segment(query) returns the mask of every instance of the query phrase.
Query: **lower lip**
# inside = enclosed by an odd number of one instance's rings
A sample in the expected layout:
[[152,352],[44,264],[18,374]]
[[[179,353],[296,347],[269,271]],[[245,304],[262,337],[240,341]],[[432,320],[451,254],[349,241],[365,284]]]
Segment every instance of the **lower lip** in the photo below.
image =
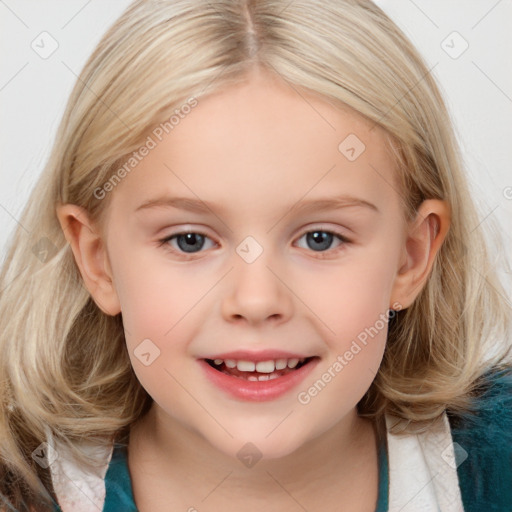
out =
[[267,401],[275,399],[283,395],[291,390],[305,379],[311,372],[319,361],[319,358],[315,358],[300,368],[289,373],[287,375],[266,381],[251,381],[228,375],[211,367],[204,359],[198,361],[202,367],[208,379],[217,387],[223,391],[236,398],[248,401]]

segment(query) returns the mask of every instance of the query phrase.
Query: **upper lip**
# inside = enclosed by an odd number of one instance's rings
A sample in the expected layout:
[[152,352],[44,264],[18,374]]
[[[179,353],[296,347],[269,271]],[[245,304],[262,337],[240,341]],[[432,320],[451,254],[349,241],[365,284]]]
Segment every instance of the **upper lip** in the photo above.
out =
[[205,359],[220,359],[224,360],[228,359],[232,360],[255,361],[253,362],[283,359],[305,359],[312,356],[284,351],[268,349],[266,350],[254,351],[240,350],[222,353],[202,358]]

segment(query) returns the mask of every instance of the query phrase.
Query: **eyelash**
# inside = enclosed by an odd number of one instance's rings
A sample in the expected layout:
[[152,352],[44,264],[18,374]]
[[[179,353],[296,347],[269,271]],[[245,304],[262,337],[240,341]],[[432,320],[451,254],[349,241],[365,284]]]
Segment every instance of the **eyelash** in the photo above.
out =
[[[192,259],[198,254],[205,251],[200,250],[194,253],[188,253],[172,248],[168,242],[181,235],[192,234],[197,234],[209,239],[212,239],[202,231],[193,231],[183,231],[172,234],[159,240],[159,247],[165,246],[164,249],[175,254],[179,254],[181,256],[185,256],[186,259]],[[317,232],[322,233],[326,233],[332,235],[340,240],[340,245],[333,249],[328,249],[324,251],[316,251],[311,250],[309,251],[318,254],[320,259],[328,257],[329,256],[321,256],[325,253],[331,254],[333,252],[337,252],[342,249],[346,244],[350,244],[351,241],[341,234],[334,231],[319,229],[312,229],[304,232],[298,239],[299,240],[308,234]]]

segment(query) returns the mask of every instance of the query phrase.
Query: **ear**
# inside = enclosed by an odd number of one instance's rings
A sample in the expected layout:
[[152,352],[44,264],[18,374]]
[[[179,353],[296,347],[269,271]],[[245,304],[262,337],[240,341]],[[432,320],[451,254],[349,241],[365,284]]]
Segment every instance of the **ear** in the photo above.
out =
[[76,205],[70,204],[58,205],[56,211],[58,219],[66,239],[70,244],[77,264],[87,289],[98,306],[104,313],[113,316],[121,312],[120,303],[113,282],[112,273],[104,241],[99,232],[93,225],[86,210]]
[[430,199],[422,202],[417,212],[416,218],[408,225],[405,242],[397,275],[394,282],[390,304],[400,303],[402,309],[409,307],[419,294],[426,283],[429,276],[436,256],[449,230],[451,215],[449,204],[445,201],[434,199]]

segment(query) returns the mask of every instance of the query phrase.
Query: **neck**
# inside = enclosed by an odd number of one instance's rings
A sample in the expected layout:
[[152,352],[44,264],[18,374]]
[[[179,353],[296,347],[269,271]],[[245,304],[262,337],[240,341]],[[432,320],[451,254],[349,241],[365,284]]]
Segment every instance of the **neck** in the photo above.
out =
[[[180,423],[168,417],[154,403],[148,414],[132,427],[129,440],[129,466],[141,465],[168,485],[176,481],[177,489],[186,494],[189,488],[191,496],[207,496],[215,490],[213,500],[223,503],[252,503],[255,511],[270,499],[274,503],[310,496],[319,496],[319,487],[326,489],[326,496],[334,489],[346,501],[346,497],[361,491],[360,481],[368,478],[368,469],[372,470],[373,480],[378,481],[376,431],[371,421],[357,416],[355,409],[341,421],[325,432],[301,446],[291,454],[275,459],[262,459],[250,468],[245,466],[236,458],[231,457],[218,450],[199,434],[186,428]],[[137,482],[133,482],[137,502]],[[376,500],[376,495],[366,499],[371,502]]]

